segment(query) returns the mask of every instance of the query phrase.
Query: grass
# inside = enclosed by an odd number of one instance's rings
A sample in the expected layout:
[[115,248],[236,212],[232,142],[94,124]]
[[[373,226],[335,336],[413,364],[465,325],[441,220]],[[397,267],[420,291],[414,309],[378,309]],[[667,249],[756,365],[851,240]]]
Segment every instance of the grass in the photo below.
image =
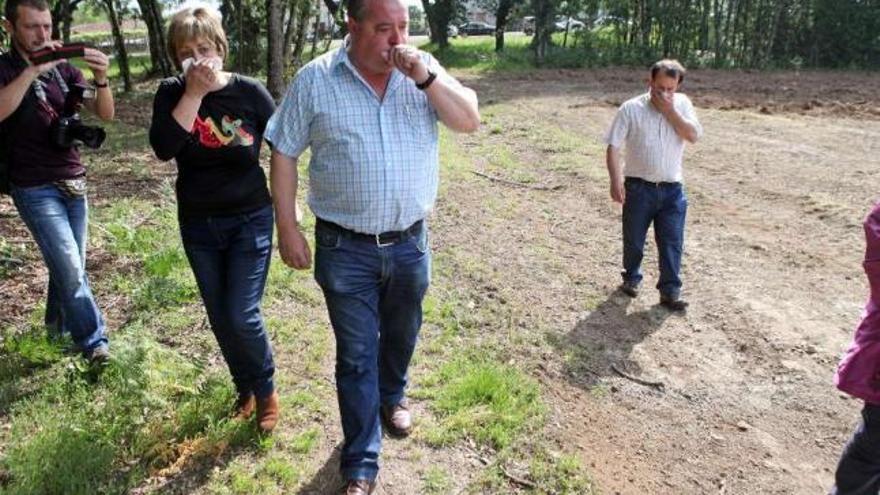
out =
[[446,363],[424,382],[420,397],[431,400],[431,407],[437,412],[438,424],[425,435],[428,443],[437,446],[444,446],[464,438],[469,438],[497,450],[504,449],[523,432],[540,424],[543,417],[543,407],[540,401],[538,384],[516,369],[493,361],[477,358],[460,358]]
[[[128,54],[129,71],[131,76],[135,80],[149,72],[151,65],[149,54]],[[110,62],[110,67],[108,70],[108,76],[114,83],[119,82],[120,74],[118,59],[114,57]],[[71,60],[71,64],[82,70],[87,80],[91,78],[91,71],[82,59],[77,58]]]
[[194,362],[156,344],[133,331],[113,341],[114,361],[100,373],[89,367],[77,357],[64,357],[47,374],[38,394],[13,406],[11,413],[12,421],[8,452],[3,462],[12,482],[7,488],[8,493],[123,493],[149,473],[171,469],[182,461],[217,455],[230,447],[253,443],[257,435],[242,423],[226,419],[233,392],[227,381]]
[[[42,309],[36,308],[24,330],[19,329],[0,343],[0,420],[10,426],[0,434],[0,489],[6,493],[124,493],[156,478],[190,478],[206,493],[292,493],[316,473],[336,438],[326,438],[321,423],[336,406],[333,385],[325,380],[332,362],[332,333],[327,329],[322,298],[309,272],[292,271],[274,258],[263,306],[280,365],[276,377],[285,413],[284,427],[272,437],[259,437],[251,424],[229,420],[227,413],[234,393],[211,333],[206,326],[196,286],[180,244],[171,183],[153,178],[148,161],[137,154],[147,152],[144,129],[112,122],[106,148],[86,155],[92,174],[126,174],[151,184],[149,194],[124,194],[92,204],[90,251],[104,253],[100,275],[93,280],[96,293],[120,296],[126,309],[122,326],[113,330],[114,361],[102,372],[89,368],[80,358],[63,353],[63,344],[46,339],[41,325]],[[420,421],[413,455],[440,455],[437,463],[418,473],[421,493],[446,493],[460,483],[441,457],[473,442],[483,451],[492,452],[490,465],[480,469],[468,491],[484,493],[509,493],[511,484],[502,471],[512,465],[538,486],[537,493],[574,493],[588,485],[576,460],[554,452],[540,434],[547,414],[539,382],[503,356],[526,342],[511,338],[511,310],[483,298],[478,289],[461,278],[485,281],[497,276],[472,251],[448,246],[434,253],[435,282],[424,304],[425,323],[413,367],[415,397],[425,401],[428,412]],[[489,149],[468,149],[444,130],[440,142],[443,164],[441,194],[449,184],[464,180],[481,180],[470,174],[474,156]],[[486,114],[500,130],[507,126],[504,105],[495,105]],[[515,172],[526,168],[511,153],[498,152],[499,164]],[[579,149],[567,137],[554,132],[545,136],[574,155]],[[22,254],[1,243],[0,253]],[[315,221],[309,213],[304,220],[307,230]],[[304,177],[307,158],[300,161]]]
[[[463,37],[451,40],[448,47],[441,49],[436,45],[428,43],[420,47],[431,53],[447,68],[462,69],[478,73],[493,72],[520,72],[534,70],[536,66],[536,59],[531,44],[532,36],[507,34],[503,52],[495,52],[495,37]],[[553,36],[553,44],[548,51],[541,66],[547,68],[581,68],[593,66],[607,65],[620,58],[620,54],[609,51],[595,49],[596,37],[586,32],[582,37],[569,35],[566,46],[562,46],[563,35],[556,32]]]

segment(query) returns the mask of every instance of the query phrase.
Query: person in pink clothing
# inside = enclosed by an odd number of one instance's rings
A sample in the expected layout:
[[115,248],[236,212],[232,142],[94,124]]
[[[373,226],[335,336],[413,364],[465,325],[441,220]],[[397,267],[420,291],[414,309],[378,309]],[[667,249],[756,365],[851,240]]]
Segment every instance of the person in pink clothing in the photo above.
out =
[[866,402],[861,414],[864,419],[844,449],[835,474],[835,484],[830,495],[877,495],[880,491],[880,203],[878,203],[865,220],[866,251],[864,267],[870,286],[870,297],[866,304],[863,316],[848,350],[839,365],[835,378],[835,385],[841,390]]

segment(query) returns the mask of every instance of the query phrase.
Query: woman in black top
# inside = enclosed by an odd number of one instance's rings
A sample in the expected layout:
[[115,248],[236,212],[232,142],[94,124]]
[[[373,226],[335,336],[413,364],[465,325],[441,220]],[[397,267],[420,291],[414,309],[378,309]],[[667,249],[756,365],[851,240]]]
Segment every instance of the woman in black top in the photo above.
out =
[[273,383],[274,363],[260,308],[271,256],[273,225],[273,211],[265,175],[259,163],[259,153],[266,124],[276,106],[266,88],[256,80],[221,70],[228,51],[228,44],[219,19],[206,8],[183,9],[172,18],[168,34],[168,52],[182,74],[162,81],[155,97],[149,140],[157,156],[163,160],[175,159],[178,169],[176,188],[179,221],[183,245],[198,284],[212,328],[228,365],[239,396],[236,406],[236,416],[247,419],[256,411],[259,428],[265,432],[273,430],[278,418],[278,396]]

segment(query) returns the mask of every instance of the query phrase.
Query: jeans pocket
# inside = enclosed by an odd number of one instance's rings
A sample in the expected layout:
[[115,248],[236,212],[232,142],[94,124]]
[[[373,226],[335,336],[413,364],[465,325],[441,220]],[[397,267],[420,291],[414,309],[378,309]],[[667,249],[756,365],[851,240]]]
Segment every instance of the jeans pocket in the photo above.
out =
[[274,216],[272,206],[267,206],[251,215],[247,218],[247,226],[255,241],[255,249],[260,250],[270,248],[272,243]]
[[410,237],[410,241],[420,253],[425,254],[429,251],[430,247],[429,243],[428,232],[426,228],[423,228],[422,232],[418,235],[411,238]]

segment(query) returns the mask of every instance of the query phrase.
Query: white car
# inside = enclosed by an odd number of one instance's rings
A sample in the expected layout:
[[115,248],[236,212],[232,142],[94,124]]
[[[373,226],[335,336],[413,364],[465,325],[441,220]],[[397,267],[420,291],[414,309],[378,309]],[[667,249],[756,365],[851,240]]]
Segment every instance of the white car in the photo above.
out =
[[586,28],[585,23],[571,17],[557,17],[555,24],[555,30],[563,32],[567,29],[570,31],[576,31]]

